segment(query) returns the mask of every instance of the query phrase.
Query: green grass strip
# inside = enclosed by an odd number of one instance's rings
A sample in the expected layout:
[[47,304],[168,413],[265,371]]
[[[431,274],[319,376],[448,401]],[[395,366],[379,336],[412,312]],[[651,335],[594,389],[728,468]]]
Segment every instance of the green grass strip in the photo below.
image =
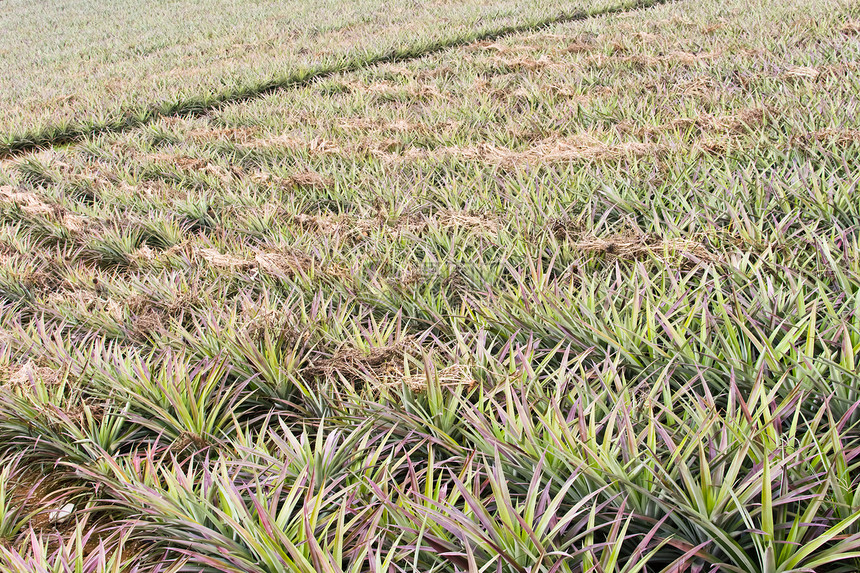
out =
[[649,8],[670,0],[635,0],[612,7],[594,10],[579,10],[490,30],[478,31],[455,37],[412,45],[373,55],[354,56],[336,64],[295,70],[287,75],[273,78],[263,82],[217,93],[164,102],[135,109],[118,110],[111,119],[74,121],[51,125],[29,132],[0,136],[0,157],[7,157],[43,148],[69,144],[97,134],[119,132],[141,126],[163,117],[202,115],[223,105],[255,99],[277,90],[304,85],[312,81],[338,73],[357,71],[378,64],[412,60],[438,52],[480,41],[490,41],[515,34],[538,30],[552,25]]

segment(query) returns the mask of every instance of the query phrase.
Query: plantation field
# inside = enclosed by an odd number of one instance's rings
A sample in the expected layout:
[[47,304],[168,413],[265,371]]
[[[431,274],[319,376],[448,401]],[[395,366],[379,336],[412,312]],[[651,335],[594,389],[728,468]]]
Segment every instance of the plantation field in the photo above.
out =
[[[122,102],[93,90],[92,105],[67,109],[72,115],[177,97],[195,97],[240,67],[246,83],[340,55],[413,46],[504,24],[518,30],[332,73],[186,113],[153,113],[138,125],[78,135],[76,142],[7,155],[0,168],[0,571],[439,572],[840,572],[860,569],[860,237],[859,6],[838,0],[683,0],[637,9],[582,6],[599,14],[549,23],[550,4],[334,5],[329,13],[290,13],[291,22],[315,18],[323,32],[290,40],[311,50],[302,58],[277,50],[214,64],[186,83],[143,88]],[[174,30],[174,49],[203,54],[229,42],[221,27],[240,6],[228,4],[205,46]],[[277,5],[259,2],[241,16],[251,34]],[[44,120],[9,106],[12,130]],[[348,21],[352,30],[381,29],[380,36],[340,35]]]
[[71,138],[103,129],[133,125],[163,113],[195,112],[218,102],[245,97],[322,72],[359,66],[378,58],[404,56],[436,46],[460,43],[505,29],[622,8],[633,0],[581,0],[518,2],[511,0],[435,0],[420,3],[411,0],[279,1],[208,0],[204,2],[156,0],[143,3],[130,0],[111,0],[109,9],[99,0],[82,0],[41,3],[37,9],[25,0],[5,0],[0,15],[0,69],[5,70],[0,90],[0,155],[29,145],[51,143],[56,137]]

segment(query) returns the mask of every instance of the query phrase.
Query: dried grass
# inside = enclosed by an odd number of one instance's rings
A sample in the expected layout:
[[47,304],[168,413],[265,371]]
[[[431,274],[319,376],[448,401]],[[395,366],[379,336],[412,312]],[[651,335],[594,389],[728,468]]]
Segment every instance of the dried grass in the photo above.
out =
[[60,205],[47,203],[34,193],[17,191],[13,186],[2,186],[0,190],[0,202],[16,205],[27,215],[35,217],[43,216],[57,219],[72,235],[82,235],[89,230],[91,222],[89,218],[68,212]]
[[695,53],[683,51],[675,51],[659,56],[653,56],[645,54],[623,55],[608,55],[600,54],[591,56],[582,63],[587,67],[595,67],[599,68],[621,64],[642,68],[653,68],[668,65],[678,65],[690,67],[716,59],[720,54],[713,52],[705,52]]
[[694,117],[677,118],[659,125],[638,125],[628,121],[621,122],[615,126],[615,130],[622,135],[629,135],[648,140],[678,130],[685,130],[693,128],[703,133],[722,135],[739,135],[749,133],[765,125],[772,112],[763,108],[751,108],[741,110],[733,114],[728,114],[721,116],[716,116],[706,113],[702,113]]
[[701,27],[700,30],[702,34],[707,35],[713,35],[716,31],[726,28],[726,22],[718,22],[713,24]]
[[247,269],[254,266],[254,262],[228,254],[222,253],[215,249],[209,248],[205,248],[195,251],[198,255],[215,268],[226,269]]
[[72,234],[81,235],[88,231],[90,225],[90,221],[87,217],[76,215],[69,213],[65,213],[63,217],[63,224]]
[[[47,297],[46,304],[54,308],[63,308],[72,305],[77,307],[81,311],[88,313],[105,313],[117,322],[124,322],[123,304],[115,298],[98,296],[96,292],[80,288],[74,288],[69,290],[56,290]],[[96,279],[96,290],[100,288]]]
[[312,156],[322,156],[343,154],[343,151],[336,142],[322,138],[304,139],[289,135],[283,135],[253,139],[243,142],[242,146],[254,149],[281,149],[296,152],[302,152]]
[[493,235],[498,233],[502,226],[501,222],[498,217],[473,212],[452,210],[442,210],[435,218],[435,222],[442,227],[450,227],[465,228],[475,232]]
[[158,252],[148,246],[145,245],[140,247],[129,255],[129,258],[135,266],[142,267],[157,260]]
[[384,64],[380,66],[380,70],[386,72],[390,74],[403,76],[408,78],[412,78],[416,77],[417,73],[416,71],[409,68],[393,64]]
[[564,51],[572,54],[587,53],[595,50],[595,44],[590,42],[574,41],[569,43],[565,46]]
[[762,108],[747,108],[733,114],[729,114],[721,116],[714,116],[707,114],[703,114],[695,119],[700,129],[728,133],[745,133],[764,124],[770,115],[770,110]]
[[11,186],[0,186],[0,202],[2,202],[16,205],[25,213],[32,216],[39,216],[56,214],[59,207],[42,201],[40,197],[33,193],[20,191]]
[[404,119],[399,119],[391,121],[387,121],[378,119],[360,118],[349,118],[339,121],[337,126],[346,131],[356,130],[367,131],[387,131],[399,133],[405,133],[426,132],[430,131],[429,126],[408,121]]
[[653,257],[665,261],[675,256],[679,256],[696,261],[715,263],[722,261],[720,256],[710,251],[699,241],[692,239],[683,239],[679,238],[665,239],[652,235],[640,235],[632,234],[618,234],[605,237],[597,237],[593,235],[579,236],[575,242],[575,249],[583,253],[592,254],[601,254],[609,258],[630,260],[645,259]]
[[409,289],[423,283],[425,283],[432,274],[425,269],[413,266],[408,266],[399,270],[396,276],[388,280],[387,284],[398,290]]
[[491,62],[496,66],[508,69],[520,69],[529,71],[542,70],[552,68],[557,68],[563,65],[553,61],[545,54],[536,59],[527,56],[505,57],[492,57]]
[[333,180],[310,170],[296,172],[289,176],[286,181],[287,185],[291,187],[329,187],[334,184]]
[[[471,388],[478,384],[472,375],[469,367],[461,364],[455,364],[446,367],[434,373],[429,373],[430,376],[436,376],[441,387],[458,387],[463,386]],[[414,392],[423,392],[427,390],[428,382],[427,373],[408,376],[394,384],[398,385],[401,383],[405,385]]]
[[798,136],[793,139],[807,143],[826,143],[836,145],[848,145],[860,143],[860,129],[823,129],[804,135]]
[[186,192],[179,188],[172,186],[161,180],[149,180],[136,185],[133,185],[126,181],[120,181],[116,188],[130,197],[139,197],[149,199],[176,199],[181,200],[187,197]]
[[256,137],[259,132],[259,128],[255,127],[242,127],[238,128],[204,129],[193,130],[188,132],[188,137],[195,141],[205,142],[215,140],[225,140],[230,142],[242,144],[252,140]]
[[732,148],[735,142],[732,138],[722,137],[704,137],[695,142],[693,149],[696,149],[704,153],[714,155],[726,155]]
[[529,165],[583,161],[608,161],[631,157],[656,156],[661,154],[663,147],[651,143],[635,142],[627,142],[619,144],[607,144],[590,135],[580,135],[571,138],[538,142],[524,151],[516,151],[489,144],[482,144],[472,147],[450,147],[433,151],[434,155],[440,154],[462,159],[477,160],[501,166]]
[[535,51],[534,46],[520,45],[508,45],[502,44],[496,41],[490,41],[489,40],[476,42],[466,47],[466,50],[471,51],[476,51],[491,52],[499,54],[505,54],[531,52]]
[[135,294],[129,297],[124,301],[125,305],[129,312],[135,315],[145,315],[155,312],[160,314],[163,313],[169,316],[176,316],[184,312],[198,304],[199,300],[189,293],[174,292],[172,300],[167,301],[159,300],[155,300],[141,294]]
[[186,431],[179,435],[175,441],[170,446],[170,451],[176,454],[187,453],[190,451],[200,451],[212,445],[211,441],[207,438],[191,432]]
[[528,44],[505,45],[497,41],[479,41],[465,48],[470,51],[486,52],[498,55],[505,55],[532,54],[536,53],[557,55],[587,53],[597,49],[597,44],[593,41],[577,37],[559,34],[542,33],[528,36],[523,38]]
[[860,67],[860,63],[853,61],[847,61],[836,64],[830,64],[819,67],[819,81],[826,79],[828,77],[834,77],[841,78],[856,73]]
[[[390,345],[362,350],[350,347],[340,349],[330,358],[319,360],[306,369],[306,376],[345,380],[353,386],[367,384],[372,391],[377,391],[405,386],[416,392],[426,391],[428,373],[405,374],[404,362],[422,362],[422,357],[432,351],[421,347],[414,338],[408,337]],[[472,387],[477,383],[472,376],[469,368],[461,364],[455,364],[428,374],[437,377],[442,386],[463,386]]]
[[689,96],[709,96],[715,93],[718,89],[715,80],[710,77],[697,77],[696,79],[690,80],[679,85],[679,93]]
[[750,108],[741,110],[736,113],[719,116],[703,113],[695,117],[674,119],[666,125],[667,129],[682,129],[694,126],[702,131],[735,134],[747,133],[758,127],[762,126],[770,115],[770,110],[762,108]]
[[254,261],[261,270],[266,273],[282,279],[290,278],[297,274],[306,275],[316,266],[313,259],[307,254],[295,251],[289,252],[260,252],[255,255]]
[[818,78],[821,72],[817,68],[802,66],[793,66],[788,68],[783,72],[782,77],[790,80],[805,79],[814,80]]
[[313,171],[307,170],[296,172],[286,178],[276,176],[266,172],[258,172],[251,175],[251,179],[258,184],[271,185],[286,189],[301,188],[323,188],[332,186],[335,182],[330,178],[325,177]]
[[54,368],[42,366],[38,366],[31,360],[17,368],[7,366],[5,374],[0,380],[0,387],[5,386],[12,390],[24,390],[30,388],[35,381],[39,381],[47,386],[55,386],[61,382],[61,374]]
[[860,34],[860,21],[849,21],[842,26],[840,31],[844,34],[851,35]]
[[[348,270],[341,266],[330,264],[322,264],[316,261],[308,254],[297,250],[275,251],[255,251],[252,260],[224,253],[212,248],[198,249],[191,247],[191,258],[200,257],[215,268],[230,271],[258,271],[282,279],[287,279],[297,276],[306,276],[312,274],[322,274],[336,278],[345,278],[349,276]],[[325,218],[302,215],[295,216],[306,221],[315,221],[315,223],[324,225]],[[342,228],[325,227],[329,229],[328,234],[337,234]],[[312,227],[318,230],[322,227]]]
[[401,383],[405,379],[404,360],[409,356],[416,358],[421,358],[421,348],[414,338],[408,337],[390,345],[375,347],[365,350],[349,347],[340,348],[331,358],[318,360],[306,369],[306,376],[331,379],[342,379],[353,385],[357,385],[366,382],[374,388],[379,388]]
[[439,97],[443,95],[435,84],[412,82],[405,84],[393,83],[381,81],[372,83],[358,82],[348,82],[341,85],[351,93],[370,95],[374,99],[407,99],[411,101],[421,101]]
[[176,155],[161,153],[149,155],[149,159],[161,163],[166,163],[176,166],[185,171],[194,172],[199,172],[213,175],[223,180],[228,180],[235,176],[240,177],[244,175],[244,171],[240,166],[234,165],[229,168],[214,164],[206,160],[183,155]]
[[350,217],[342,215],[324,215],[320,214],[316,215],[300,213],[291,217],[292,222],[304,230],[323,235],[334,236],[350,231],[353,227]]
[[268,337],[278,339],[282,344],[296,348],[302,346],[308,342],[311,336],[309,331],[301,331],[295,328],[292,323],[292,318],[288,313],[278,312],[274,310],[261,310],[257,308],[251,308],[243,303],[243,315],[245,321],[240,328],[241,332],[251,340],[260,341]]
[[164,153],[156,153],[149,156],[148,159],[155,162],[166,163],[177,166],[185,170],[202,170],[208,166],[208,162],[201,159],[188,156]]
[[165,326],[164,321],[160,312],[154,308],[150,307],[143,312],[138,314],[134,314],[129,320],[129,330],[132,335],[141,340],[151,339],[153,335],[165,331]]

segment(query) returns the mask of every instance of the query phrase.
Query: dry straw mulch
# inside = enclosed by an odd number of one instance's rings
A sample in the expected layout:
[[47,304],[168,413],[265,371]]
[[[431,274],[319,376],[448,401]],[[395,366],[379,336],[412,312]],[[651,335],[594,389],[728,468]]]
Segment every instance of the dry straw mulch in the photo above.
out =
[[815,80],[820,76],[821,72],[818,68],[803,66],[791,66],[784,71],[782,75],[783,78],[791,80]]
[[798,136],[793,139],[805,143],[825,143],[844,146],[853,144],[860,143],[860,130],[856,129],[823,129],[807,134]]
[[613,259],[636,260],[654,258],[666,262],[675,257],[679,257],[696,262],[720,263],[724,258],[710,250],[701,242],[693,238],[662,238],[655,235],[630,233],[620,233],[602,237],[580,231],[575,224],[557,220],[551,226],[552,233],[559,239],[571,241],[577,251],[587,254],[597,254]]
[[584,161],[599,161],[612,160],[628,157],[640,157],[652,155],[658,155],[664,151],[663,147],[652,143],[640,142],[628,142],[617,144],[609,144],[589,135],[581,135],[575,137],[539,142],[521,151],[517,151],[489,144],[481,144],[471,147],[451,147],[440,150],[444,154],[454,157],[482,161],[501,166],[514,166],[524,164],[557,163]]
[[11,186],[0,186],[0,201],[16,205],[25,213],[32,216],[57,214],[57,206],[45,202],[36,194],[29,192],[19,191]]
[[427,390],[428,376],[435,376],[443,386],[453,386],[464,385],[470,387],[476,384],[468,367],[461,364],[454,364],[435,371],[406,374],[405,362],[423,362],[423,355],[432,351],[422,347],[414,338],[408,337],[386,346],[372,347],[366,350],[349,347],[338,349],[332,357],[316,361],[306,371],[307,376],[339,380],[343,380],[354,386],[368,385],[371,390],[377,391],[405,386],[417,393]]
[[253,258],[245,258],[222,252],[212,248],[195,249],[191,248],[191,258],[200,257],[215,269],[242,271],[258,271],[281,279],[285,279],[300,275],[308,275],[314,272],[337,278],[347,278],[349,274],[348,269],[338,265],[320,263],[306,253],[296,250],[268,251],[257,251],[253,253]]
[[860,21],[849,21],[842,26],[841,31],[843,34],[850,35],[860,34]]
[[70,233],[78,235],[87,231],[90,227],[91,221],[87,217],[73,214],[60,205],[48,203],[36,194],[28,191],[20,191],[11,186],[0,186],[0,203],[15,205],[27,215],[34,217],[47,217],[60,221]]
[[0,369],[0,387],[5,387],[9,389],[16,390],[25,389],[30,387],[34,381],[39,381],[48,386],[52,386],[57,385],[60,381],[60,374],[56,369],[43,366],[37,366],[34,362],[30,361],[22,365],[14,366],[7,366]]

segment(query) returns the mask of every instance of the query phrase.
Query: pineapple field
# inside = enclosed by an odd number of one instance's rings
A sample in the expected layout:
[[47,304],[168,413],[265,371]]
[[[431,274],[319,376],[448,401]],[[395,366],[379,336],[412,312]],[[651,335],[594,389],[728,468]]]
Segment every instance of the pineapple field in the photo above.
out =
[[0,59],[7,71],[0,97],[0,568],[1,573],[492,573],[827,573],[860,571],[860,5],[852,0],[538,1],[485,0],[258,2],[159,0],[145,7],[119,0],[109,20],[92,0],[53,2],[37,11],[20,0],[0,2]]

